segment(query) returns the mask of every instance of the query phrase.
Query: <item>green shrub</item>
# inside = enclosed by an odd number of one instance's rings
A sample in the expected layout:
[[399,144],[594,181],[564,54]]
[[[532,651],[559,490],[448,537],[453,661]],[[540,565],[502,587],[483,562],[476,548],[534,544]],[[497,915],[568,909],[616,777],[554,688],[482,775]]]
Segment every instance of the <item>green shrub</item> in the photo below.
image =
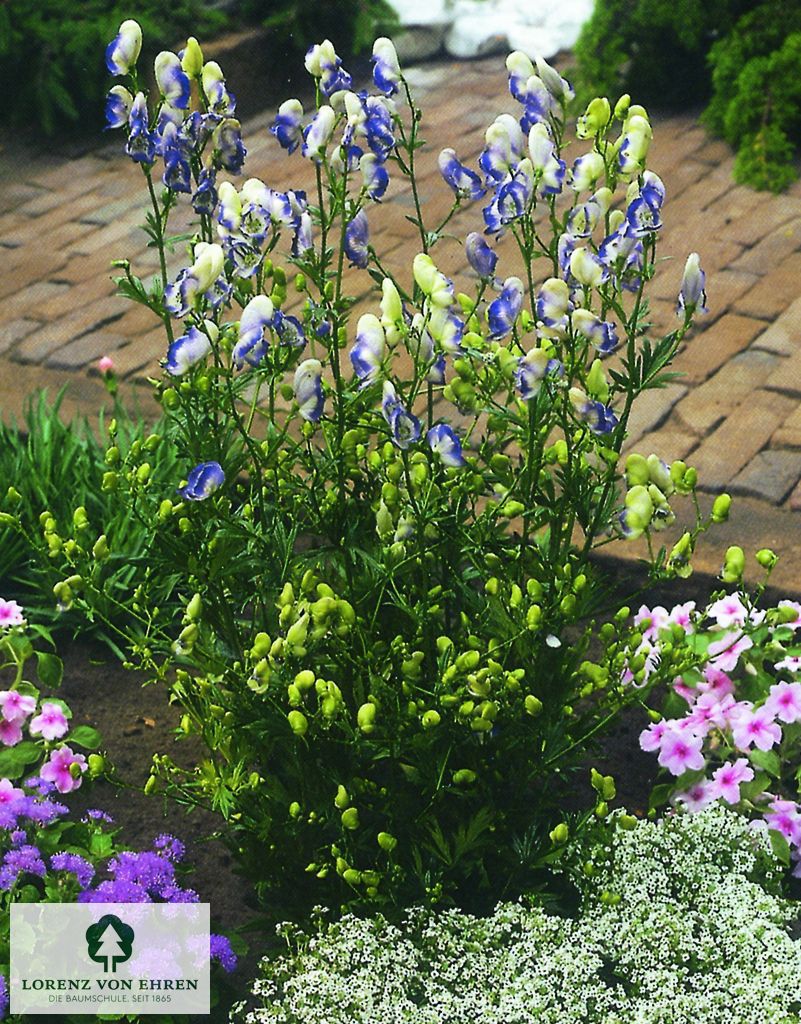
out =
[[359,53],[370,47],[375,37],[397,25],[397,16],[385,0],[327,0],[323,3],[310,3],[305,0],[242,0],[240,11],[245,20],[258,21],[273,30],[274,45],[296,52],[306,49],[309,39],[329,38],[346,54]]
[[799,909],[777,896],[778,864],[771,856],[766,835],[753,832],[743,818],[719,806],[696,816],[676,815],[655,824],[643,822],[581,852],[586,867],[578,876],[583,901],[578,919],[556,917],[537,906],[500,905],[490,917],[476,918],[454,911],[437,914],[417,909],[398,926],[380,916],[366,920],[348,916],[310,936],[286,925],[278,928],[290,951],[262,961],[251,1001],[236,1008],[232,1019],[249,1024],[370,1024],[378,1019],[393,1024],[461,1024],[470,1019],[492,1024],[614,1024],[624,1021],[672,1024],[695,1021],[711,1024],[789,1024],[797,1020],[801,944],[786,931],[788,921],[797,926]]
[[136,15],[148,36],[143,64],[151,65],[156,53],[190,33],[212,34],[225,24],[225,16],[210,10],[202,0],[176,0],[168,4],[155,0],[81,0],[77,3],[66,0],[6,0],[0,7],[0,88],[7,102],[6,117],[13,127],[39,129],[48,135],[64,134],[82,127],[83,132],[94,132],[103,122],[103,98],[107,89],[107,73],[103,57],[106,44],[114,35],[122,19]]

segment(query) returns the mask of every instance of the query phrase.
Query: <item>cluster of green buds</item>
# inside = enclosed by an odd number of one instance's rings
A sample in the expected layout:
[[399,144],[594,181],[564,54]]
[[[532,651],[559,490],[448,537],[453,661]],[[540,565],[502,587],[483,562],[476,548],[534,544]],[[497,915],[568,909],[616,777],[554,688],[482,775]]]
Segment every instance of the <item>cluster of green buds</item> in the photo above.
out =
[[647,531],[665,529],[676,520],[668,499],[675,493],[686,495],[693,492],[697,484],[697,471],[678,459],[669,468],[655,453],[645,457],[637,453],[630,453],[626,459],[625,470],[627,487],[624,508],[619,518],[621,533],[627,539],[637,539]]
[[182,618],[182,629],[177,639],[173,644],[173,650],[178,656],[191,653],[199,634],[199,625],[202,615],[202,596],[196,592],[187,603]]

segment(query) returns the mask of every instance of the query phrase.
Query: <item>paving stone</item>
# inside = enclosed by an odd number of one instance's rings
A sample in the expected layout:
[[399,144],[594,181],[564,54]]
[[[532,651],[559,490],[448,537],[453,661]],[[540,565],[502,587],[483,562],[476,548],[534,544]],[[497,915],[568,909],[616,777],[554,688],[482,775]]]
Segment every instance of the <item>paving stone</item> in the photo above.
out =
[[732,481],[730,488],[731,494],[752,496],[766,500],[776,505],[781,504],[801,479],[801,452],[781,450],[768,450],[759,452]]
[[734,263],[730,269],[764,275],[778,267],[789,255],[801,247],[801,216],[796,218],[776,228],[751,248],[746,250]]
[[91,362],[105,355],[111,354],[127,343],[128,339],[124,336],[108,330],[101,329],[84,334],[49,355],[45,360],[46,365],[55,368],[73,370],[85,367]]
[[687,392],[687,387],[677,383],[672,383],[663,388],[649,390],[640,395],[634,404],[629,418],[627,431],[629,443],[634,443],[643,435],[653,431],[663,424],[676,404]]
[[784,359],[769,378],[765,386],[770,389],[796,397],[801,397],[801,349],[789,357]]
[[768,275],[762,278],[752,288],[737,299],[734,307],[736,312],[765,320],[772,321],[777,317],[795,301],[801,297],[801,253],[797,252],[792,254]]
[[63,282],[47,281],[39,281],[3,302],[1,308],[3,321],[11,321],[27,315],[36,319],[40,305],[56,296],[61,296],[69,291],[69,285]]
[[0,327],[0,354],[5,353],[28,335],[41,326],[40,322],[27,318],[20,318],[3,324]]
[[657,430],[646,434],[635,440],[627,439],[625,446],[626,451],[634,450],[647,456],[652,453],[659,455],[665,462],[670,463],[678,459],[685,459],[698,445],[698,439],[688,431],[682,430],[670,420],[664,426]]
[[797,406],[795,410],[790,414],[772,437],[771,440],[771,446],[777,448],[784,448],[801,449],[801,406]]
[[786,356],[792,356],[801,346],[801,297],[794,302],[764,331],[755,340],[754,347]]
[[0,283],[0,299],[4,299],[27,289],[33,284],[45,279],[50,276],[67,262],[67,255],[62,251],[53,251],[46,248],[40,248],[32,253],[27,253],[24,261],[12,269],[5,267]]
[[768,352],[749,350],[735,357],[706,382],[689,390],[688,394],[677,404],[674,415],[695,434],[702,436],[707,434],[766,382],[780,362],[780,357]]
[[711,434],[703,442],[693,456],[693,464],[698,471],[700,488],[707,491],[718,492],[727,488],[744,467],[765,447],[771,436],[794,406],[791,400],[765,392],[757,392],[738,408],[736,414],[729,417]]
[[692,383],[699,383],[706,379],[723,366],[734,356],[746,349],[764,326],[760,321],[747,317],[729,313],[716,320],[712,325],[694,336],[685,346],[676,361],[676,369],[681,370]]

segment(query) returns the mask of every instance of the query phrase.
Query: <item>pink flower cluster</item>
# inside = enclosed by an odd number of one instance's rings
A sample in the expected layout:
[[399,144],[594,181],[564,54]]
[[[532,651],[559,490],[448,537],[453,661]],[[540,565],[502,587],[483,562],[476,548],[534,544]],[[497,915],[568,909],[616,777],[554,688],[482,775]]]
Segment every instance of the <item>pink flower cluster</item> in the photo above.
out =
[[[22,728],[36,709],[37,702],[33,696],[23,694],[15,690],[0,691],[0,743],[6,746],[14,746],[22,740]],[[39,714],[32,717],[27,727],[30,735],[35,737],[39,736],[48,741],[59,739],[67,733],[69,726],[66,716],[60,705],[46,700],[41,706]]]
[[[741,785],[753,781],[765,762],[761,755],[771,751],[785,761],[792,752],[784,747],[785,726],[801,721],[801,682],[780,678],[780,674],[801,672],[801,656],[791,655],[772,663],[772,673],[765,677],[762,647],[774,637],[776,627],[766,626],[766,613],[747,606],[738,593],[716,601],[692,620],[693,604],[680,605],[668,612],[663,608],[640,608],[635,621],[644,634],[639,652],[646,656],[646,664],[658,665],[661,640],[676,636],[664,632],[678,622],[687,636],[697,631],[705,619],[710,621],[705,630],[706,656],[698,667],[702,678],[692,686],[677,676],[672,687],[688,704],[682,718],[663,719],[648,726],[640,735],[641,748],[658,754],[658,763],[678,780],[673,799],[692,811],[700,811],[718,799],[733,806],[742,803]],[[785,837],[797,863],[795,873],[801,876],[801,806],[794,800],[764,791],[753,797],[765,823]],[[801,605],[783,600],[781,628],[794,632],[801,627]],[[751,695],[759,679],[766,680],[757,699],[738,699],[738,668],[749,683]],[[685,779],[686,773],[696,773],[696,778]]]

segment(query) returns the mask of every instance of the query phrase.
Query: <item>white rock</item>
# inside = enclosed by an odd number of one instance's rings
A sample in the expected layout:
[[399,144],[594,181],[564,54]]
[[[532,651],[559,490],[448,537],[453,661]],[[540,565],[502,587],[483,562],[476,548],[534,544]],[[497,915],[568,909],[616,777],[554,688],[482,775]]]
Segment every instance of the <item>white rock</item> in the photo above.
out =
[[456,58],[469,58],[504,52],[509,49],[509,41],[506,33],[494,19],[490,20],[479,15],[457,17],[445,34],[445,46],[448,53]]
[[423,26],[432,25],[443,26],[448,25],[451,21],[450,3],[446,0],[390,0],[390,6],[394,8],[402,26]]

